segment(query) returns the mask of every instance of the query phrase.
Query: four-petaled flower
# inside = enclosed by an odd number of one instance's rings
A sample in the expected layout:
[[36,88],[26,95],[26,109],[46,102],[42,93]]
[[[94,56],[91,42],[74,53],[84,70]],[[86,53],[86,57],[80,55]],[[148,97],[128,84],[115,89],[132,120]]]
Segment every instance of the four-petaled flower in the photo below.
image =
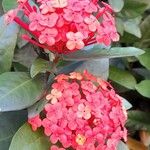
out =
[[77,117],[82,118],[82,117],[87,120],[91,118],[91,110],[89,106],[85,106],[84,104],[79,104],[78,106]]
[[47,100],[51,100],[52,105],[53,104],[57,103],[59,97],[60,98],[62,96],[62,92],[57,90],[58,89],[52,89],[51,94],[48,94],[46,97]]
[[78,49],[82,49],[84,46],[83,38],[83,34],[80,32],[72,33],[74,32],[68,32],[66,36],[67,36],[68,40],[66,44],[67,48],[70,50],[72,50],[76,48]]
[[42,44],[46,43],[50,46],[54,44],[56,41],[55,42],[55,37],[56,37],[58,33],[56,29],[55,28],[51,28],[51,29],[44,30],[40,36],[39,38],[39,42]]
[[28,121],[28,123],[32,125],[33,132],[34,131],[36,131],[38,127],[39,128],[42,124],[42,122],[39,116],[39,115],[36,116],[32,118],[29,118]]

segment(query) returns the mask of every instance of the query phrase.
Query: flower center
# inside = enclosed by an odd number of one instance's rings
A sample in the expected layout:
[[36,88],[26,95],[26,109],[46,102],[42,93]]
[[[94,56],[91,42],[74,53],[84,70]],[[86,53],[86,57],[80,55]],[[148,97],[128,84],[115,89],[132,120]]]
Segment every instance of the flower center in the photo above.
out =
[[86,139],[86,137],[80,134],[79,133],[76,137],[76,141],[78,145],[83,145],[85,143]]

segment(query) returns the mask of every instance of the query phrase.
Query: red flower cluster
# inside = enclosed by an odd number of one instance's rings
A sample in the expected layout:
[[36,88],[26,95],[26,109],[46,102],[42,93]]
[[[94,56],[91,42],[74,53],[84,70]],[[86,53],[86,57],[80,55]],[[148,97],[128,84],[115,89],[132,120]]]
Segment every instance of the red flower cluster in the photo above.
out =
[[43,125],[45,134],[50,137],[51,144],[57,144],[58,140],[61,144],[61,148],[54,145],[49,150],[62,150],[66,149],[70,147],[76,150],[116,150],[118,143],[122,138],[126,141],[127,132],[124,126],[127,118],[125,109],[123,108],[122,103],[121,96],[117,95],[111,85],[107,82],[90,74],[85,70],[83,74],[72,72],[69,76],[62,74],[56,77],[55,81],[57,82],[53,83],[51,93],[46,96],[46,98],[49,102],[45,107],[44,111],[45,113],[45,118],[41,120],[39,116],[29,119],[29,122],[32,126],[33,130],[35,130],[39,127]]
[[[107,4],[103,2],[98,3],[98,0],[36,0],[37,5],[30,4],[27,0],[18,0],[18,8],[14,10],[9,11],[6,16],[6,21],[9,22],[13,20],[19,24],[23,28],[28,31],[32,35],[32,39],[28,36],[23,36],[23,38],[41,47],[49,50],[56,53],[67,53],[75,51],[81,49],[85,46],[95,43],[99,43],[104,44],[107,46],[111,44],[111,41],[119,41],[119,36],[116,30],[115,21],[112,15],[112,11],[111,7]],[[22,11],[28,20],[29,21],[25,22],[21,18],[17,17],[18,11]]]

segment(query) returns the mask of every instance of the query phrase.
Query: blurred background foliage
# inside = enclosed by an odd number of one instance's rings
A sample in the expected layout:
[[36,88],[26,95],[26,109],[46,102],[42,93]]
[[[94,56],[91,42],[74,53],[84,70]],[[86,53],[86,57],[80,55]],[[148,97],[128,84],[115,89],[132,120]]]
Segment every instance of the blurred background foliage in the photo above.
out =
[[128,111],[128,119],[127,126],[129,130],[129,134],[128,143],[129,147],[133,150],[141,150],[148,149],[150,142],[150,0],[116,0],[118,1],[113,0],[109,0],[109,2],[112,6],[116,12],[117,28],[121,36],[120,42],[116,44],[123,47],[129,46],[133,46],[138,47],[145,50],[145,54],[137,57],[130,57],[124,58],[114,59],[110,61],[110,69],[109,78],[112,83],[119,93],[131,103],[133,107]]

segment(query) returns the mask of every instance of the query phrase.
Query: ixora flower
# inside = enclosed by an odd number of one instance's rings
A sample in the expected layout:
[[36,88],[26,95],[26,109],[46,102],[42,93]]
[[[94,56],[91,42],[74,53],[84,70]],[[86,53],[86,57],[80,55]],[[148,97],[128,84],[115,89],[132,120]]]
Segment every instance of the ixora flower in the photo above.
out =
[[[18,8],[14,10],[9,11],[6,15],[6,20],[8,24],[13,20],[30,33],[31,37],[24,35],[23,38],[36,45],[49,50],[55,53],[64,54],[72,52],[81,49],[85,46],[96,43],[104,44],[108,47],[112,41],[119,41],[119,36],[116,29],[115,24],[115,20],[112,14],[113,12],[110,6],[102,1],[100,2],[97,0],[35,0],[35,4],[31,3],[27,0],[17,0],[18,4]],[[23,12],[25,20],[17,16],[17,12]]]
[[[29,122],[35,132],[38,127],[43,126],[45,135],[49,137],[52,144],[50,150],[64,150],[70,148],[76,150],[115,150],[120,140],[124,139],[126,142],[127,132],[125,125],[127,117],[126,112],[122,104],[122,100],[120,96],[116,94],[112,86],[107,82],[101,79],[94,76],[86,71],[82,74],[74,72],[69,75],[62,74],[57,76],[52,86],[52,91],[45,97],[48,101],[42,113],[42,117],[38,115],[33,118],[29,118]],[[58,148],[57,143],[59,146]],[[43,117],[45,113],[44,118]]]

